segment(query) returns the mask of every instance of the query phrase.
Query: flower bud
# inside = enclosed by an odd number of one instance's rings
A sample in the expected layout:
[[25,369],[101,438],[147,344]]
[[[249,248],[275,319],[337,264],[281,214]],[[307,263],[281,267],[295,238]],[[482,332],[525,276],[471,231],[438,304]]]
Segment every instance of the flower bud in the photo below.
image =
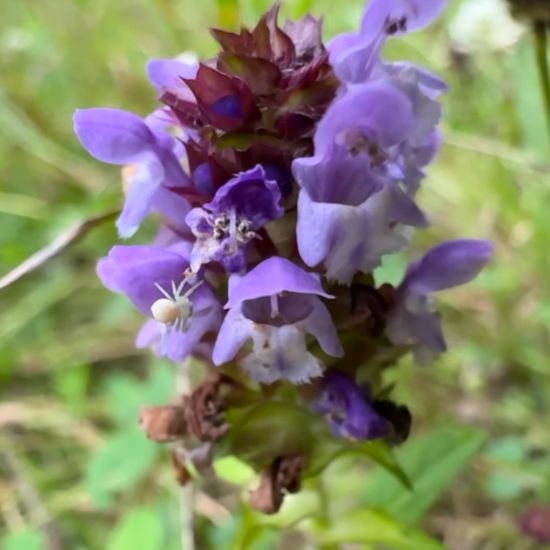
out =
[[159,442],[170,442],[181,438],[187,434],[187,424],[185,418],[185,413],[183,405],[178,405],[152,406],[142,408],[140,416],[140,423],[147,437],[152,440]]
[[252,492],[250,496],[250,503],[252,507],[266,514],[274,514],[279,510],[283,502],[285,493],[294,493],[299,491],[301,486],[301,476],[304,466],[304,457],[297,455],[289,455],[287,456],[279,457],[261,474],[260,484],[257,489]]

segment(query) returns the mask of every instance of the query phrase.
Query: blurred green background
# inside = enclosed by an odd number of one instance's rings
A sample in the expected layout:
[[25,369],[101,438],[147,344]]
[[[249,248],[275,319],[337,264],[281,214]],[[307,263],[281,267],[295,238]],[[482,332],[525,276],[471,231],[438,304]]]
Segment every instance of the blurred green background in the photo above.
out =
[[[462,236],[493,239],[497,252],[493,263],[475,283],[440,296],[451,351],[432,368],[419,368],[405,361],[389,377],[398,384],[397,395],[413,409],[416,431],[398,456],[418,487],[414,495],[401,492],[380,472],[337,461],[323,475],[324,497],[306,489],[282,516],[264,522],[239,503],[239,486],[251,477],[242,464],[227,460],[217,466],[226,483],[196,487],[194,505],[196,548],[300,548],[387,548],[425,550],[423,539],[392,534],[393,525],[369,514],[380,509],[405,525],[419,524],[453,550],[526,550],[535,546],[516,527],[528,506],[550,502],[550,283],[550,147],[530,31],[510,21],[498,0],[455,0],[432,28],[390,44],[388,56],[414,60],[446,76],[452,87],[445,99],[444,147],[421,192],[420,202],[433,218],[433,227],[415,237],[412,251],[385,263],[378,275],[397,282],[409,257],[444,239]],[[136,422],[140,405],[167,402],[174,394],[174,367],[134,349],[132,340],[141,320],[126,300],[103,289],[94,275],[94,264],[118,240],[112,222],[95,225],[84,238],[29,276],[0,291],[0,546],[7,550],[61,549],[154,550],[180,548],[181,513],[168,451],[146,441]],[[117,208],[122,199],[118,169],[90,159],[73,136],[71,117],[75,108],[97,106],[125,108],[144,115],[155,108],[155,94],[143,74],[148,57],[172,57],[188,50],[206,58],[216,51],[206,27],[253,23],[269,3],[263,0],[3,0],[0,32],[0,276],[78,222]],[[363,0],[286,0],[283,12],[294,16],[325,13],[325,37],[358,27]],[[348,532],[359,526],[390,533],[382,547],[366,540],[355,546],[339,546],[338,529]],[[300,519],[321,509],[334,530],[331,541],[316,538],[319,522]],[[153,222],[131,241],[145,243],[153,231]]]

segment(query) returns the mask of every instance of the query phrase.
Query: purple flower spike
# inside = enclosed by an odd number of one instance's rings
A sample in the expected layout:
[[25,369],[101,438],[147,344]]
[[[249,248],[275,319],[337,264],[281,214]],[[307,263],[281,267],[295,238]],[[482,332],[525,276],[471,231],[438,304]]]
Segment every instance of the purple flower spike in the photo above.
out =
[[319,276],[305,271],[284,258],[273,257],[264,261],[242,278],[233,276],[230,282],[228,308],[230,308],[221,327],[213,352],[213,361],[217,366],[232,360],[247,340],[252,339],[252,351],[240,361],[240,365],[255,381],[268,384],[281,379],[287,379],[296,384],[308,382],[312,378],[322,374],[321,361],[307,350],[306,334],[313,335],[327,354],[340,357],[343,351],[329,313],[318,296],[330,297],[322,288]]
[[396,302],[389,314],[385,335],[396,345],[413,345],[416,360],[420,363],[429,363],[435,356],[447,350],[438,315],[434,308],[431,294],[435,292],[463,284],[475,278],[492,256],[494,248],[490,242],[478,240],[456,240],[443,243],[430,250],[421,260],[410,265],[405,276],[396,293]]
[[320,413],[326,416],[331,430],[336,436],[361,440],[370,440],[385,437],[390,433],[390,426],[387,420],[378,414],[364,392],[350,377],[339,371],[332,370],[325,374],[323,381],[323,390],[315,405],[315,409]]
[[76,110],[74,117],[74,129],[80,141],[92,156],[106,163],[121,165],[136,165],[128,180],[128,188],[124,207],[121,215],[117,221],[117,227],[122,237],[129,237],[133,235],[146,215],[153,209],[163,212],[169,206],[168,217],[177,223],[178,219],[182,219],[189,210],[189,203],[176,192],[190,186],[190,181],[182,169],[174,150],[178,146],[171,135],[161,130],[153,130],[137,115],[122,110],[103,108]]
[[360,32],[356,33],[348,33],[337,36],[329,44],[330,60],[338,77],[345,82],[365,82],[369,77],[373,69],[379,61],[379,55],[385,40],[389,37],[415,31],[427,25],[439,15],[445,6],[447,0],[370,0],[363,16]]
[[101,259],[98,265],[97,272],[104,285],[112,291],[125,294],[139,310],[150,318],[138,336],[138,347],[153,345],[159,354],[177,362],[182,360],[193,352],[206,333],[217,330],[221,322],[221,306],[207,283],[194,281],[186,275],[189,265],[185,257],[178,253],[178,248],[166,249],[153,246],[115,246],[106,258]]
[[259,166],[239,174],[218,189],[212,201],[190,211],[185,220],[197,239],[191,255],[191,268],[196,272],[201,265],[214,261],[220,262],[229,273],[238,273],[245,271],[247,263],[247,248],[250,241],[258,236],[256,232],[269,221],[282,216],[285,212],[279,205],[281,195],[277,182],[267,179],[263,167]]

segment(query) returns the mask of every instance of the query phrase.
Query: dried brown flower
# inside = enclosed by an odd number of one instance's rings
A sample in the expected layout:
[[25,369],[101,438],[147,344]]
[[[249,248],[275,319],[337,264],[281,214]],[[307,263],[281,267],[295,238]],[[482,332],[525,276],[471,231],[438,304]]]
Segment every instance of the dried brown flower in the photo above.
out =
[[224,418],[224,413],[226,408],[225,401],[224,389],[230,387],[236,387],[237,383],[225,375],[216,374],[210,376],[189,395],[183,397],[179,403],[169,405],[144,407],[141,412],[140,422],[147,437],[158,442],[169,442],[181,439],[188,435],[192,435],[203,441],[215,441],[224,436],[228,428]]
[[183,438],[187,433],[187,424],[185,418],[183,403],[171,405],[142,407],[140,417],[140,422],[143,430],[148,438],[157,442],[168,442]]
[[250,503],[252,507],[266,514],[274,514],[279,510],[283,502],[285,493],[294,493],[299,491],[301,487],[301,477],[305,462],[304,456],[299,455],[286,455],[288,456],[279,457],[274,460],[270,467],[262,472],[259,487],[250,494]]
[[184,412],[189,432],[202,441],[215,441],[227,434],[228,426],[225,421],[224,414],[226,407],[223,392],[224,386],[235,386],[236,384],[232,379],[224,375],[216,374],[209,377],[188,396],[184,397]]

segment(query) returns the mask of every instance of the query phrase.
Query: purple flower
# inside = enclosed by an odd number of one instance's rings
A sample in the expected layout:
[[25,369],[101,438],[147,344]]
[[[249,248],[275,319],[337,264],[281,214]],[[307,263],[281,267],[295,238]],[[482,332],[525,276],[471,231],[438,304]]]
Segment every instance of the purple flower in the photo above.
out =
[[178,145],[173,137],[153,124],[150,126],[135,114],[121,110],[105,108],[76,110],[74,117],[74,129],[80,141],[92,156],[106,163],[122,165],[136,165],[129,178],[125,204],[121,215],[117,221],[117,227],[122,237],[129,237],[133,235],[146,215],[153,209],[165,214],[176,225],[181,223],[189,209],[189,204],[179,193],[191,185],[190,180],[182,169],[177,155]]
[[252,239],[258,238],[257,231],[269,221],[282,216],[285,212],[279,205],[281,194],[276,181],[267,179],[264,169],[259,165],[254,168],[239,174],[219,188],[212,201],[190,211],[186,218],[187,223],[197,238],[191,254],[191,267],[195,272],[204,264],[213,261],[219,261],[229,273],[239,273],[246,270],[248,245]]
[[272,256],[257,266],[243,277],[233,276],[230,281],[228,302],[225,307],[229,309],[221,328],[213,352],[213,360],[216,366],[231,361],[247,340],[252,339],[252,351],[240,361],[240,365],[257,382],[270,383],[283,378],[297,384],[306,382],[322,373],[320,360],[307,350],[306,334],[313,335],[327,354],[341,357],[343,351],[329,313],[319,297],[333,298],[324,292],[318,275],[305,271],[286,259]]
[[379,59],[379,55],[385,41],[389,36],[398,35],[417,30],[427,25],[440,14],[446,4],[446,0],[370,0],[363,16],[360,32],[356,33],[348,33],[337,36],[328,45],[330,60],[339,79],[345,82],[363,82],[367,80]]
[[407,142],[402,145],[400,153],[402,160],[404,177],[403,178],[403,184],[408,194],[413,197],[420,187],[420,183],[426,176],[424,169],[427,165],[431,163],[439,151],[441,143],[441,135],[439,129],[435,128],[426,138],[425,141],[417,144]]
[[295,159],[292,172],[301,188],[298,204],[297,238],[300,255],[307,265],[315,266],[324,261],[328,278],[347,284],[358,271],[369,272],[379,265],[382,255],[400,249],[407,241],[399,224],[421,227],[428,223],[424,215],[397,183],[405,176],[399,153],[402,145],[415,129],[416,123],[411,102],[403,92],[390,82],[380,81],[356,86],[333,103],[319,124],[315,136],[315,157]]
[[520,521],[520,527],[523,533],[541,545],[550,544],[550,506],[548,504],[531,507],[525,512]]
[[199,63],[188,63],[174,59],[150,59],[147,64],[147,72],[150,82],[162,93],[167,90],[178,90],[181,94],[181,98],[187,93],[187,99],[192,102],[195,101],[194,95],[185,83],[183,79],[195,79],[199,68]]
[[437,126],[441,117],[441,106],[435,99],[448,89],[446,83],[436,75],[416,65],[403,62],[399,63],[380,64],[372,75],[373,79],[388,79],[406,95],[412,107],[415,123],[407,138],[399,145],[399,153],[396,157],[403,174],[402,180],[406,190],[412,197],[416,193],[425,174],[422,169],[433,160],[438,151],[440,143],[440,138]]
[[363,390],[347,375],[339,371],[331,370],[325,374],[323,381],[323,389],[321,394],[314,405],[316,410],[326,416],[331,430],[336,436],[362,440],[370,440],[384,437],[388,435],[391,429],[388,421],[377,412]]
[[416,360],[420,363],[426,363],[447,349],[442,331],[439,316],[433,306],[432,293],[466,283],[475,278],[492,256],[494,246],[488,241],[464,239],[445,242],[430,250],[421,260],[410,265],[404,278],[396,292],[396,302],[389,314],[385,333],[394,345],[412,345]]
[[177,245],[167,249],[154,246],[114,246],[108,256],[100,260],[97,269],[98,274],[104,285],[112,291],[125,294],[140,311],[150,318],[139,333],[137,343],[139,347],[154,345],[160,355],[177,362],[182,360],[193,352],[206,333],[217,330],[221,322],[221,307],[208,284],[204,281],[194,282],[188,274],[189,263],[184,256],[186,247]]

